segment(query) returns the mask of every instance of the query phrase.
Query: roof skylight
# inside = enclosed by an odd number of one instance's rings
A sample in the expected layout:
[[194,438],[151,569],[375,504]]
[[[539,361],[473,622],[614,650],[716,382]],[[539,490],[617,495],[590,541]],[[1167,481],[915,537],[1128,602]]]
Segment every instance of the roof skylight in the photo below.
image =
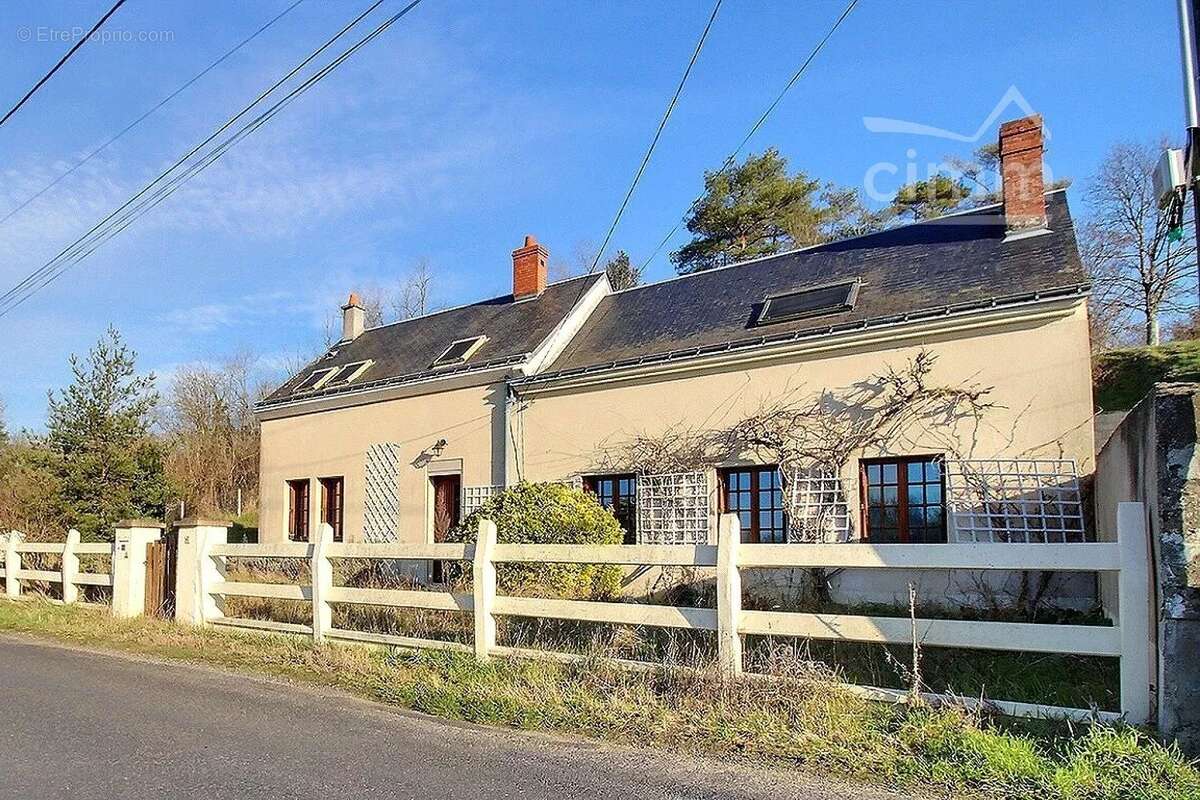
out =
[[855,280],[766,297],[755,324],[764,325],[804,318],[848,311],[852,309],[856,301],[861,281]]
[[322,388],[327,388],[335,386],[343,386],[349,384],[363,374],[374,362],[370,360],[355,362],[341,366],[337,374],[328,379],[322,386]]
[[432,367],[440,367],[460,364],[465,362],[479,350],[489,339],[485,336],[478,336],[453,341],[447,349],[432,362]]
[[313,391],[323,386],[340,368],[335,367],[316,370],[294,388],[293,392],[298,393],[308,391]]

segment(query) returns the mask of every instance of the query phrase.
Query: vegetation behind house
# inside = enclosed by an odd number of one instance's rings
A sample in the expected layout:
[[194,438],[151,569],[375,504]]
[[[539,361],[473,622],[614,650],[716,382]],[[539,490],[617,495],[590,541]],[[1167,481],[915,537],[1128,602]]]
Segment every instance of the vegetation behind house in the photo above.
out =
[[1156,382],[1180,382],[1200,381],[1200,340],[1185,340],[1154,347],[1143,347],[1114,350],[1097,355],[1093,361],[1095,405],[1102,411],[1121,411],[1130,409],[1148,393]]

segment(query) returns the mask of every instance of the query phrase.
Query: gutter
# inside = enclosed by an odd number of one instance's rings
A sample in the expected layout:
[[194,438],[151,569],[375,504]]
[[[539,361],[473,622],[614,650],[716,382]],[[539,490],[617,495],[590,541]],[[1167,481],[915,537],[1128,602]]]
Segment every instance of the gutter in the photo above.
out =
[[[522,354],[481,364],[451,369],[433,370],[352,386],[342,387],[326,392],[260,402],[253,407],[254,415],[259,421],[391,400],[408,396],[429,393],[429,384],[446,382],[436,390],[446,391],[489,382],[497,377],[493,373],[509,374],[514,366],[524,362],[530,354]],[[482,376],[489,376],[489,380],[479,381]]]
[[[1079,284],[1047,291],[999,297],[977,302],[949,305],[898,315],[892,315],[768,336],[741,339],[700,347],[678,349],[639,358],[627,359],[526,377],[512,381],[511,385],[527,394],[564,388],[575,388],[636,378],[648,375],[659,376],[708,368],[729,362],[742,363],[775,359],[799,353],[816,352],[936,332],[961,331],[993,326],[1006,321],[1039,320],[1063,315],[1063,311],[1090,294],[1090,284]],[[1020,314],[1020,309],[1052,305],[1058,309]],[[947,329],[946,320],[964,320]],[[971,318],[983,315],[987,318],[972,322]]]

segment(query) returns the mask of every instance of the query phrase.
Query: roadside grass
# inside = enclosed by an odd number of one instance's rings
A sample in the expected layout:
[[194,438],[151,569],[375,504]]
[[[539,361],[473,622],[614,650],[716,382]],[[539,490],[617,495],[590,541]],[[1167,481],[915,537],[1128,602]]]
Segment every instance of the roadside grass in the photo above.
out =
[[36,600],[0,601],[0,631],[28,633],[82,645],[195,662],[342,689],[367,698],[452,719],[525,729],[579,734],[626,744],[655,746],[773,763],[931,794],[1052,800],[1200,798],[1200,770],[1178,753],[1130,727],[1080,726],[1074,730],[1057,728],[1041,735],[1002,729],[991,720],[953,708],[910,707],[868,701],[836,685],[839,676],[822,667],[793,660],[782,665],[785,679],[724,681],[712,673],[685,670],[629,671],[601,658],[573,665],[540,660],[499,659],[480,664],[469,656],[433,651],[412,652],[336,644],[315,645],[302,637],[254,634],[214,628],[191,628],[153,619],[117,620],[102,609],[60,606]]

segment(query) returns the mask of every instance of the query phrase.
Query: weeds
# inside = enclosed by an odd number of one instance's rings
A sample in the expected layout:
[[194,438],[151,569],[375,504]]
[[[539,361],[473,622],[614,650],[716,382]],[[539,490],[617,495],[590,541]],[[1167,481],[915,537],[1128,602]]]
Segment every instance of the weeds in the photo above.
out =
[[29,632],[87,645],[99,645],[128,652],[189,660],[345,689],[362,696],[448,718],[527,729],[577,733],[618,742],[761,760],[929,792],[997,798],[1056,800],[1200,798],[1200,771],[1174,748],[1162,746],[1133,728],[1090,726],[1072,736],[1039,736],[1000,730],[985,718],[953,708],[914,708],[868,701],[837,685],[841,676],[799,650],[782,648],[770,657],[782,680],[728,680],[706,670],[627,671],[598,656],[573,665],[539,660],[498,659],[481,664],[469,656],[444,652],[387,650],[335,644],[315,645],[302,638],[187,627],[150,619],[118,620],[101,611],[26,601],[0,603],[0,630]]

